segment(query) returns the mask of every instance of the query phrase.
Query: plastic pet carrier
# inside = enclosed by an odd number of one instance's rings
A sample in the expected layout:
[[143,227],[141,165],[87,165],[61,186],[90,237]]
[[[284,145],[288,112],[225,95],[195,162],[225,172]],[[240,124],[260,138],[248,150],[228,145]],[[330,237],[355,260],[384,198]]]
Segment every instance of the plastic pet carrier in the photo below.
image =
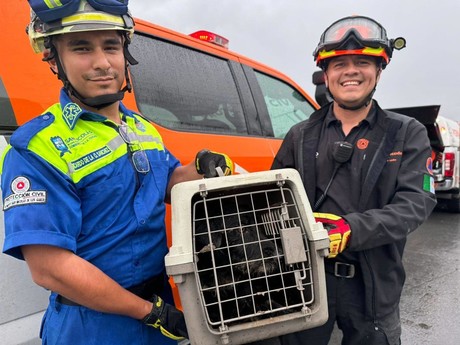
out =
[[328,236],[321,223],[316,223],[298,172],[292,169],[276,170],[193,181],[177,184],[172,191],[172,245],[165,259],[167,274],[172,276],[178,289],[186,321],[191,344],[241,344],[316,327],[326,322],[328,315],[324,268],[324,257],[328,255],[329,241]]

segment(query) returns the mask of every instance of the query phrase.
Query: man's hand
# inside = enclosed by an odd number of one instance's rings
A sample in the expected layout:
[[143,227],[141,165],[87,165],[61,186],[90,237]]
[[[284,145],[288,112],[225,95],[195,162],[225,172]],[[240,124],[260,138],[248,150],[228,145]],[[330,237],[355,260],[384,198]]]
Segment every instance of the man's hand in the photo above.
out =
[[141,321],[147,325],[159,329],[163,335],[174,340],[180,340],[188,337],[187,330],[183,313],[171,305],[166,303],[158,296],[155,294],[151,301],[153,304],[152,311]]
[[330,242],[330,251],[329,258],[333,258],[345,250],[348,244],[351,234],[351,230],[349,224],[341,217],[333,214],[327,213],[313,213],[316,221],[323,223],[324,228],[328,231]]
[[219,176],[227,176],[233,174],[233,163],[231,159],[226,155],[222,153],[219,153],[208,150],[204,149],[206,150],[202,150],[196,155],[195,164],[197,172],[207,178]]

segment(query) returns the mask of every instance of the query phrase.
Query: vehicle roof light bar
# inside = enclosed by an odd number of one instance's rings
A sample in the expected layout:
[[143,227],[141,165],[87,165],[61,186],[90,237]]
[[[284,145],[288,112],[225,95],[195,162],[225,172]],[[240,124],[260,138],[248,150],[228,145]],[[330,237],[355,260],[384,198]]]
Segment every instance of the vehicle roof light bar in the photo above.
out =
[[190,36],[200,40],[208,42],[213,43],[224,48],[228,49],[228,46],[229,40],[224,37],[208,31],[202,30],[193,33],[188,36]]

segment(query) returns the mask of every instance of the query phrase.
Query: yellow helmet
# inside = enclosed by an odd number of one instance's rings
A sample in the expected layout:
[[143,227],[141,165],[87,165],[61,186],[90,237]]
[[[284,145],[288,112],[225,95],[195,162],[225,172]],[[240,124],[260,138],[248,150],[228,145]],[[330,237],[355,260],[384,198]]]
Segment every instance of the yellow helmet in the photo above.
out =
[[134,21],[130,13],[122,14],[113,14],[106,12],[97,10],[88,3],[87,0],[81,0],[77,11],[63,18],[48,22],[41,20],[35,12],[31,9],[31,20],[26,30],[28,34],[33,50],[37,53],[43,52],[47,48],[45,45],[45,38],[50,36],[74,32],[96,31],[103,30],[121,30],[127,32],[128,39],[131,39],[134,32]]

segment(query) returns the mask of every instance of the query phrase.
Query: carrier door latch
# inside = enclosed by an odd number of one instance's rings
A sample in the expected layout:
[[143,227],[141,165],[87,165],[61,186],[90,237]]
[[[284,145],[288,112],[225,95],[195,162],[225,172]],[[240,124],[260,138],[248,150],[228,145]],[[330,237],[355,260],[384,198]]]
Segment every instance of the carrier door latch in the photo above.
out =
[[306,262],[307,260],[306,252],[303,239],[302,232],[300,227],[292,227],[290,228],[286,228],[280,229],[280,235],[282,243],[284,253],[285,257],[285,261],[287,265],[293,265],[299,263]]

